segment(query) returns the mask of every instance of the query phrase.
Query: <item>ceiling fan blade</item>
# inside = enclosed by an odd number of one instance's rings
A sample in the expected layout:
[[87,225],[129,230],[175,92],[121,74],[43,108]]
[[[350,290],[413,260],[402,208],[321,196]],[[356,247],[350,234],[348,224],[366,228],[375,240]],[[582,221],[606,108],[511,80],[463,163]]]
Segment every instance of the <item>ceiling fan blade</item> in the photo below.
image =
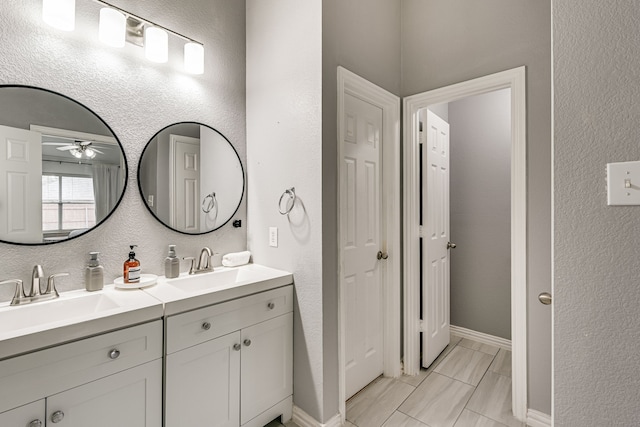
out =
[[56,145],[61,146],[66,146],[70,145],[68,143],[56,142],[42,142],[42,145],[48,145],[52,146]]
[[97,153],[100,154],[104,154],[104,152],[92,147],[92,150]]
[[76,140],[76,144],[77,143],[81,146],[85,147],[89,146],[94,142],[92,141],[86,141]]
[[58,147],[55,149],[62,151],[66,151],[76,149],[79,147],[72,145],[65,145],[67,146]]

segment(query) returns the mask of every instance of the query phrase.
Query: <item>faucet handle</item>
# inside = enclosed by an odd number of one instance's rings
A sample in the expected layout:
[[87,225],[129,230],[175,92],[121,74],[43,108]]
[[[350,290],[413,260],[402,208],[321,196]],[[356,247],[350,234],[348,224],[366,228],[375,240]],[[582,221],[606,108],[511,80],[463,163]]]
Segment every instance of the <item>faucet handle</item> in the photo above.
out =
[[11,305],[16,305],[25,297],[23,289],[23,281],[19,279],[10,279],[8,280],[0,281],[0,285],[11,284],[15,284],[15,288],[14,295],[11,302]]
[[195,274],[195,257],[184,257],[183,260],[190,261],[190,266],[189,273],[187,274],[191,275]]
[[49,276],[47,282],[47,287],[45,293],[44,292],[45,295],[53,293],[56,297],[59,297],[59,294],[56,288],[55,283],[55,278],[58,277],[62,277],[67,276],[70,274],[68,273],[57,273]]

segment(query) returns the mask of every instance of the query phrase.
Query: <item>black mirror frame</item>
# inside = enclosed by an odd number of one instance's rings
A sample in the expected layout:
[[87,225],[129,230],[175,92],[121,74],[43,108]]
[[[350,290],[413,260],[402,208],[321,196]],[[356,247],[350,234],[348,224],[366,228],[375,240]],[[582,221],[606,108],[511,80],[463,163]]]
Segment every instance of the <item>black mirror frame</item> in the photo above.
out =
[[[228,138],[219,131],[211,126],[200,122],[190,121],[183,121],[170,124],[157,131],[149,140],[141,153],[138,161],[137,176],[138,189],[144,205],[154,218],[161,224],[173,231],[184,235],[193,236],[197,236],[207,234],[217,230],[226,225],[235,216],[241,205],[245,195],[246,189],[246,177],[243,163],[234,145],[230,142]],[[190,233],[174,229],[162,220],[152,211],[147,202],[141,185],[140,172],[143,157],[150,143],[162,132],[170,127],[177,125],[185,125],[183,124],[192,125],[205,126],[220,135],[229,145],[233,150],[239,162],[242,173],[242,193],[237,205],[233,212],[226,221],[217,227],[210,230],[198,233]]]
[[124,148],[118,137],[113,130],[99,115],[82,103],[68,96],[52,90],[35,86],[14,84],[0,84],[0,90],[3,88],[19,88],[39,90],[59,96],[68,100],[84,108],[96,117],[111,133],[117,142],[121,150],[124,164],[125,176],[123,187],[121,194],[113,208],[108,215],[91,228],[81,234],[61,240],[48,242],[31,243],[19,242],[13,242],[0,239],[0,243],[11,244],[23,246],[43,246],[55,244],[64,243],[86,235],[94,230],[107,221],[113,213],[119,206],[123,198],[127,188],[129,176],[128,167],[128,163]]

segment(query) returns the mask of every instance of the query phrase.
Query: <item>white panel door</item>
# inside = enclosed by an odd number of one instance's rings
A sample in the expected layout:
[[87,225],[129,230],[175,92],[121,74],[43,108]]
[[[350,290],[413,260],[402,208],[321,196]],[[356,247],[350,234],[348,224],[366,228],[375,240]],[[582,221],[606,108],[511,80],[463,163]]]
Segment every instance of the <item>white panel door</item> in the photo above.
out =
[[45,400],[44,399],[4,412],[0,414],[0,426],[7,427],[34,427],[38,426],[38,421],[40,421],[42,427],[45,427]]
[[166,358],[166,379],[165,390],[166,410],[165,427],[203,426],[216,427],[239,427],[240,397],[240,332],[238,331],[165,356]]
[[293,314],[289,313],[270,320],[256,324],[241,331],[242,346],[241,357],[241,417],[240,424],[243,425],[271,407],[293,394]]
[[178,135],[170,135],[171,169],[170,174],[172,186],[170,193],[170,201],[171,207],[170,222],[173,228],[188,233],[199,233],[200,205],[200,139]]
[[47,398],[47,425],[53,425],[61,427],[159,427],[162,422],[162,360],[159,359],[142,365],[72,389]]
[[381,227],[381,179],[382,109],[345,93],[343,125],[345,137],[342,143],[341,173],[344,178],[340,184],[340,207],[342,262],[341,276],[345,311],[345,378],[347,399],[383,373],[383,314],[381,261],[377,260],[377,254],[383,247]]
[[[449,124],[429,110],[421,110],[421,119],[423,126],[422,165],[422,217],[423,231],[422,236],[423,248],[422,271],[422,317],[423,321],[422,344],[422,367],[428,367],[450,342],[450,269],[448,244],[450,235],[449,204]],[[426,121],[423,116],[426,111]]]
[[36,132],[4,126],[0,126],[0,239],[6,241],[28,243],[41,243],[43,239],[42,228],[42,155],[41,134]]

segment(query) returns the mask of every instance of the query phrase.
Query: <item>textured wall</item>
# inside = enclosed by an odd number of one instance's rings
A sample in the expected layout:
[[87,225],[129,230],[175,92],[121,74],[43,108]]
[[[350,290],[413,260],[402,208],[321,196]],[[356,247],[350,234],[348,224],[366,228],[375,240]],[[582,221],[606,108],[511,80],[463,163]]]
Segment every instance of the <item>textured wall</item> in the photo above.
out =
[[[323,367],[322,242],[322,146],[321,115],[322,101],[321,24],[322,20],[321,1],[275,0],[248,0],[246,10],[247,36],[247,140],[249,205],[248,210],[249,236],[248,245],[253,254],[253,261],[294,272],[296,300],[294,327],[294,403],[319,421],[323,418]],[[278,201],[284,191],[294,186],[298,200],[289,217],[278,213]],[[279,227],[278,248],[268,247],[268,227]]]
[[638,275],[640,268],[640,207],[607,207],[606,202],[605,163],[637,160],[640,156],[640,132],[638,126],[640,115],[640,9],[636,0],[554,0],[553,10],[554,64],[554,205],[555,227],[554,250],[554,300],[555,426],[638,426],[640,378],[638,355],[640,351],[640,290]]
[[[169,64],[155,64],[145,60],[142,49],[129,45],[119,50],[102,45],[97,39],[99,3],[88,1],[77,1],[76,31],[68,33],[51,28],[41,21],[41,0],[3,0],[0,10],[0,83],[33,85],[57,91],[82,103],[102,117],[111,127],[122,143],[128,160],[129,181],[122,203],[107,221],[89,234],[67,242],[47,246],[27,247],[0,243],[0,279],[19,278],[29,281],[33,264],[43,264],[45,274],[66,271],[71,275],[60,280],[59,287],[62,291],[83,287],[83,269],[90,251],[100,251],[108,281],[119,276],[131,242],[139,245],[137,252],[144,272],[163,274],[162,264],[168,243],[176,244],[180,256],[194,255],[205,244],[220,253],[246,249],[246,228],[235,229],[229,224],[215,232],[201,236],[187,236],[169,230],[155,220],[143,205],[136,180],[137,163],[144,145],[158,130],[171,123],[188,120],[199,121],[216,128],[232,141],[244,162],[245,156],[245,2],[233,0],[151,0],[143,2],[131,0],[111,0],[115,5],[203,42],[205,46],[205,75],[191,76],[181,71],[180,45],[172,44]],[[12,291],[7,287],[1,287],[0,300],[9,300]],[[245,220],[245,202],[235,217]]]
[[510,229],[511,117],[510,88],[449,103],[450,143],[450,204],[451,238],[458,246],[451,252],[451,324],[511,340],[511,264]]
[[548,414],[551,413],[551,309],[537,302],[537,294],[551,289],[551,15],[550,0],[402,0],[402,96],[407,96],[524,65],[527,67],[527,94],[528,240],[528,287],[529,407]]

